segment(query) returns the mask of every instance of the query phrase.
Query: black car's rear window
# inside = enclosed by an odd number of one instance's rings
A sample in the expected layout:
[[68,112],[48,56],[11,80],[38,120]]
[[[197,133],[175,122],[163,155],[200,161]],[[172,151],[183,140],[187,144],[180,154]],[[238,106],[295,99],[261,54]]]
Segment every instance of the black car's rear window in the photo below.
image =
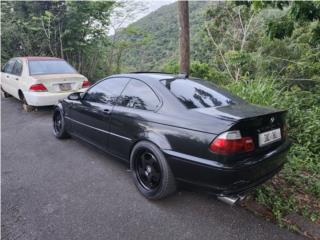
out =
[[76,70],[65,61],[63,60],[32,60],[30,61],[29,62],[29,67],[30,75],[53,74],[64,74],[77,73]]
[[215,85],[203,80],[193,79],[171,79],[167,80],[160,80],[173,94],[175,96],[189,109],[198,108],[207,108],[214,107],[223,106],[242,103],[245,101],[240,98],[235,96],[226,91],[219,88]]

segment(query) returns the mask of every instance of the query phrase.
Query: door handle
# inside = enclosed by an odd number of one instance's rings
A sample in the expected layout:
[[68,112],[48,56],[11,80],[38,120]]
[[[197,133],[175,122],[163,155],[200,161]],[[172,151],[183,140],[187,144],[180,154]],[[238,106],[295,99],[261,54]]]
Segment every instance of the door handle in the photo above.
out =
[[16,78],[14,79],[18,81],[20,79]]
[[8,74],[7,76],[6,74],[6,78],[9,78]]
[[111,112],[111,110],[109,109],[105,109],[102,111],[106,114],[110,114]]

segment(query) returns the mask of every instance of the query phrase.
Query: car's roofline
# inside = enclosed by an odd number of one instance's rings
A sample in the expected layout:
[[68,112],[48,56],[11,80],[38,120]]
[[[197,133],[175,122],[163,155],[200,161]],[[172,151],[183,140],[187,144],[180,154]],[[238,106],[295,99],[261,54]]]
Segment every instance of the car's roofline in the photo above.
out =
[[149,82],[158,81],[165,79],[172,79],[176,78],[176,76],[172,74],[154,73],[122,73],[124,74],[119,74],[108,76],[108,78],[111,77],[122,77],[133,78],[145,81],[145,82]]
[[159,71],[137,71],[133,72],[129,72],[129,74],[163,74],[174,75],[174,73],[163,72]]
[[24,56],[22,57],[18,57],[16,58],[20,58],[28,60],[37,60],[35,61],[42,60],[59,60],[64,61],[64,59],[55,57],[41,56]]
[[123,77],[139,79],[147,82],[148,81],[157,81],[166,80],[171,79],[169,80],[180,79],[198,80],[202,80],[200,78],[192,77],[191,77],[186,74],[177,74],[162,72],[131,72],[129,73],[124,73],[112,75],[107,77],[107,78],[112,77]]

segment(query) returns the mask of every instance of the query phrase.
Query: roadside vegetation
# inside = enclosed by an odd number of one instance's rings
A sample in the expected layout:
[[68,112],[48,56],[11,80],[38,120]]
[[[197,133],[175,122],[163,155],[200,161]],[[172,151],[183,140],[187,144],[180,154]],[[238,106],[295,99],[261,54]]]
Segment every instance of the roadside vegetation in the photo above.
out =
[[284,224],[283,219],[288,213],[295,212],[312,220],[320,224],[320,165],[319,161],[320,155],[320,87],[314,87],[309,90],[305,90],[297,86],[288,86],[288,83],[282,83],[274,79],[263,78],[265,79],[256,79],[250,82],[239,81],[227,85],[228,89],[252,103],[275,107],[283,109],[288,109],[288,120],[289,136],[293,143],[288,156],[288,162],[280,173],[268,182],[257,189],[253,195],[254,199],[271,209],[276,219],[282,224]]
[[[252,103],[284,109],[288,109],[288,120],[289,136],[293,143],[288,156],[288,162],[280,173],[271,180],[257,189],[251,196],[257,202],[264,205],[272,212],[273,216],[281,225],[286,224],[285,219],[286,215],[294,212],[320,224],[320,100],[320,50],[320,2],[295,2],[288,4],[279,2],[275,3],[255,2],[242,5],[241,3],[213,4],[206,7],[206,16],[202,26],[203,31],[199,32],[204,40],[203,56],[194,53],[194,60],[191,64],[191,75],[210,80]],[[173,58],[162,66],[166,72],[178,72],[177,58]]]
[[[295,212],[320,224],[320,64],[320,1],[291,2],[271,1],[244,2],[190,2],[191,48],[191,75],[213,81],[252,103],[288,109],[288,121],[289,135],[293,143],[288,156],[288,162],[278,175],[251,194],[253,199],[269,208],[280,224],[284,224],[283,218],[288,214]],[[120,25],[113,26],[111,20],[116,8],[125,10],[116,17],[125,19],[135,13],[137,8],[125,8],[128,3],[100,2],[5,2],[1,1],[2,16],[1,59],[2,63],[15,56],[30,55],[42,55],[63,57],[92,81],[112,73],[132,71],[155,71],[178,72],[178,29],[176,3],[165,6],[125,28]],[[114,28],[114,34],[109,37],[107,29]]]

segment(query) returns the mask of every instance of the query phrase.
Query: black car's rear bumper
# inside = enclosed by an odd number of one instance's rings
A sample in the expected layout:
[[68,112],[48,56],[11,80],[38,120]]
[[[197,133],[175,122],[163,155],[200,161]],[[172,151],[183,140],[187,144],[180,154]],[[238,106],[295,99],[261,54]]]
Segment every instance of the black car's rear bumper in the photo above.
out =
[[177,180],[189,184],[206,191],[209,191],[216,194],[229,195],[237,194],[246,192],[269,179],[279,171],[280,171],[286,160],[286,154],[290,145],[289,140],[285,142],[272,151],[262,155],[252,157],[244,160],[238,163],[233,166],[225,165],[220,162],[216,162],[212,160],[203,159],[171,151],[164,150],[165,155]]

